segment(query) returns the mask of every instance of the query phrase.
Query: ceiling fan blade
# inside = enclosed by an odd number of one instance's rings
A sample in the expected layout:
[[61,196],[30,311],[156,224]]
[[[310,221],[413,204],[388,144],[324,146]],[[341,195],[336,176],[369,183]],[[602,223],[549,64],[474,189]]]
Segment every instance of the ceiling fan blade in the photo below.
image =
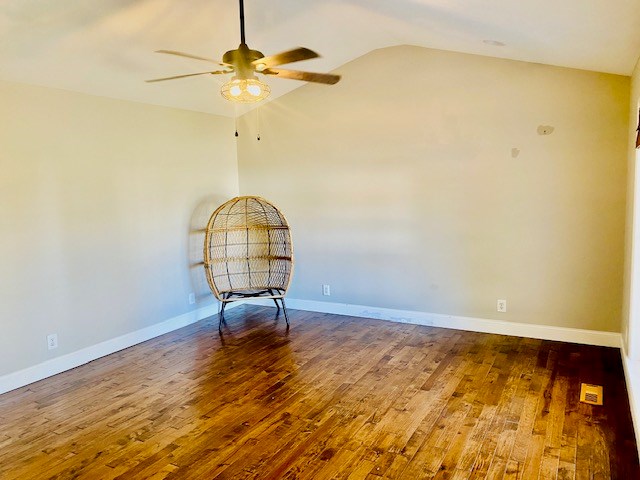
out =
[[268,75],[273,75],[281,78],[298,80],[317,83],[328,84],[332,85],[337,83],[342,78],[338,75],[330,74],[299,71],[270,68],[260,73]]
[[213,74],[213,75],[220,74],[231,73],[228,71],[224,71],[213,71],[197,73],[187,74],[168,77],[146,80],[147,83],[150,83],[162,81],[177,79],[189,77],[202,75]]
[[213,63],[222,66],[226,66],[226,64],[216,60],[208,58],[195,55],[182,52],[170,50],[157,50],[156,53],[160,53],[174,55],[194,59],[201,60]]
[[255,66],[263,65],[267,68],[280,65],[306,60],[320,57],[319,54],[309,49],[303,47],[299,47],[255,60],[251,63]]

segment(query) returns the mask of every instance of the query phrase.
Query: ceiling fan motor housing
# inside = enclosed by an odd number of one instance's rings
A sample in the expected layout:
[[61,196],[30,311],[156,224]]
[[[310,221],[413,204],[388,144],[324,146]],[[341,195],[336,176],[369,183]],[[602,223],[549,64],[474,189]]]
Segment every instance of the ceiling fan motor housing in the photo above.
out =
[[243,43],[237,49],[228,51],[223,56],[222,63],[233,65],[235,68],[237,78],[245,79],[254,77],[255,66],[252,62],[264,57],[262,53],[256,50],[251,50],[247,45]]

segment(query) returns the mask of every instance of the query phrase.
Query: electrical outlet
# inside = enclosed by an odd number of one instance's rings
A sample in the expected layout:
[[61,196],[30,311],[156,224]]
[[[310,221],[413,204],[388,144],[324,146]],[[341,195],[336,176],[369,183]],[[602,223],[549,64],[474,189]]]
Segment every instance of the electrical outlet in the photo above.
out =
[[191,305],[196,303],[195,295],[194,293],[190,293],[188,297],[189,304],[191,304]]
[[58,346],[58,339],[57,334],[51,334],[47,336],[47,342],[48,348],[49,350],[56,349]]
[[326,284],[324,285],[323,286],[323,295],[326,296],[330,296],[331,294],[330,289],[330,285]]
[[507,312],[507,303],[506,299],[498,299],[497,302],[497,311],[503,313]]

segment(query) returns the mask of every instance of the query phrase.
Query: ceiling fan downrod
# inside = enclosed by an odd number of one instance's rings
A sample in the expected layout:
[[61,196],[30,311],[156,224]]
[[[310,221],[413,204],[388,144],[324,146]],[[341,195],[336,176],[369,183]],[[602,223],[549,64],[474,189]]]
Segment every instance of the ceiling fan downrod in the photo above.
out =
[[240,23],[241,39],[241,44],[245,44],[245,34],[244,13],[244,2],[243,0],[239,0]]

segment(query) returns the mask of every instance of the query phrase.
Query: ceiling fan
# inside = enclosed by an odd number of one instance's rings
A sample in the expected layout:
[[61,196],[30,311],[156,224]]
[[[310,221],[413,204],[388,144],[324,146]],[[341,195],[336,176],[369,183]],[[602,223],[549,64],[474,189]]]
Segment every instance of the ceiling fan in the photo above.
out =
[[296,48],[265,57],[261,52],[249,48],[245,41],[244,10],[244,0],[239,0],[239,5],[241,36],[241,43],[237,49],[228,51],[223,56],[222,61],[171,50],[158,50],[157,53],[169,54],[213,63],[224,68],[217,70],[187,74],[149,80],[146,82],[156,82],[209,74],[214,75],[235,73],[231,80],[221,87],[221,95],[228,100],[243,103],[253,103],[262,100],[268,96],[270,92],[269,86],[258,79],[256,73],[287,79],[291,79],[331,85],[336,83],[341,79],[339,75],[273,68],[286,64],[320,57],[317,53],[309,49],[301,47]]

